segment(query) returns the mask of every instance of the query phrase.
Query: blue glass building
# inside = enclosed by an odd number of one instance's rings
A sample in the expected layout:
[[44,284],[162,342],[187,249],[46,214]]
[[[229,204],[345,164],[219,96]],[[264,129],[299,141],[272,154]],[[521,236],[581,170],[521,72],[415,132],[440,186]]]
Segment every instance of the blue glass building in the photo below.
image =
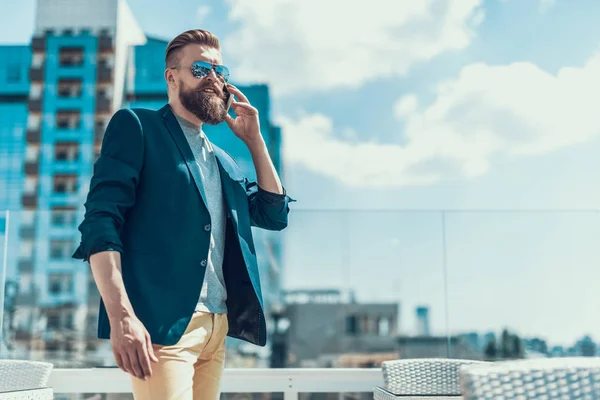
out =
[[[19,338],[31,349],[89,351],[94,349],[98,295],[89,267],[69,257],[80,239],[77,227],[84,214],[83,204],[89,187],[93,163],[97,157],[106,125],[116,110],[125,107],[161,108],[168,100],[163,74],[166,40],[145,35],[138,25],[124,0],[61,0],[61,7],[70,7],[67,16],[50,0],[37,0],[35,31],[30,44],[0,47],[0,210],[8,210],[8,238],[8,280],[18,283],[18,310],[11,323],[15,341]],[[255,235],[265,299],[268,308],[280,300],[281,234],[256,230]],[[260,113],[263,134],[276,167],[281,174],[281,131],[270,122],[269,90],[266,85],[240,87]],[[248,149],[224,124],[205,128],[212,141],[232,154],[249,179],[256,179]]]

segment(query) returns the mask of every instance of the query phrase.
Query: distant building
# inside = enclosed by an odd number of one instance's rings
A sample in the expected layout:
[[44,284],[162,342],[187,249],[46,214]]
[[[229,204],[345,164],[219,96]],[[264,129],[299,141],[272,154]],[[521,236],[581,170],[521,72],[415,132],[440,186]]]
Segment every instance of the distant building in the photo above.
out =
[[465,333],[457,335],[457,338],[467,345],[472,349],[479,352],[483,350],[482,338],[481,337],[478,333],[474,332],[469,332],[471,333]]
[[479,351],[475,350],[457,336],[448,337],[444,336],[418,336],[414,337],[408,336],[402,336],[395,339],[398,346],[398,355],[400,359],[419,358],[453,358],[479,360],[483,358],[483,354]]
[[430,336],[431,334],[430,330],[429,311],[429,307],[421,306],[416,308],[417,326],[417,334],[420,336]]
[[389,303],[379,304],[375,303],[365,304],[342,301],[341,292],[334,290],[297,290],[283,293],[286,301],[284,314],[289,326],[284,334],[286,359],[286,367],[329,367],[347,363],[351,364],[361,360],[365,363],[375,362],[379,359],[394,359],[397,347],[395,338],[397,334],[396,328],[398,319],[398,303]]

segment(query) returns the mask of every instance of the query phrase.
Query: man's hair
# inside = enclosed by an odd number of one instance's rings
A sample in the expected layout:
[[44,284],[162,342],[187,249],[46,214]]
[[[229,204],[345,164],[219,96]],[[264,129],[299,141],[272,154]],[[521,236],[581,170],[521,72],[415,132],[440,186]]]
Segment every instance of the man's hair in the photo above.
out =
[[194,29],[183,32],[172,40],[169,43],[166,50],[165,62],[167,68],[177,66],[181,59],[181,52],[184,47],[189,44],[198,44],[214,48],[220,51],[220,43],[217,37],[213,34],[207,31],[199,29]]

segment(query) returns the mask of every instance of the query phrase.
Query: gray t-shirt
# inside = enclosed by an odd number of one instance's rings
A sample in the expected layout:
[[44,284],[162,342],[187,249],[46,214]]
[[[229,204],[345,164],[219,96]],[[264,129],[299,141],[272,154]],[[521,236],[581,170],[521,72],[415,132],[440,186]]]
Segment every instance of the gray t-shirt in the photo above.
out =
[[226,218],[219,168],[211,145],[201,128],[186,120],[176,115],[178,121],[183,131],[198,164],[202,178],[202,182],[206,196],[207,206],[211,219],[211,230],[210,243],[205,276],[196,310],[220,314],[227,313],[226,301],[227,295],[223,271],[223,263],[225,240]]

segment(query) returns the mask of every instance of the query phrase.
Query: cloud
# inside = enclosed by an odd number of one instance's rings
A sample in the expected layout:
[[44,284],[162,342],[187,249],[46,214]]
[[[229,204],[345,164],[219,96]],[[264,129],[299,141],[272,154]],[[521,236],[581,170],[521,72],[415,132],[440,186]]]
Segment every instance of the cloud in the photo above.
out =
[[323,115],[308,115],[295,119],[281,118],[285,136],[285,155],[290,162],[301,164],[312,170],[339,180],[350,186],[394,186],[431,184],[447,178],[478,177],[488,172],[493,157],[525,157],[551,152],[565,147],[584,143],[600,132],[600,114],[597,109],[600,99],[600,52],[579,68],[562,68],[555,76],[530,63],[518,63],[502,66],[492,66],[481,63],[472,64],[463,68],[458,76],[437,86],[433,103],[420,107],[416,96],[408,95],[399,99],[394,107],[395,115],[402,120],[404,128],[402,144],[384,144],[373,142],[345,142],[336,135],[331,119]]
[[465,48],[473,37],[472,27],[483,22],[482,0],[444,0],[422,1],[373,0],[367,3],[337,0],[227,0],[230,7],[229,18],[237,27],[224,40],[224,46],[236,67],[236,80],[270,83],[274,92],[319,91],[339,87],[358,87],[373,79],[403,75],[415,64],[429,60],[440,54]]
[[198,24],[202,24],[206,19],[211,12],[212,11],[210,6],[206,5],[202,5],[197,8],[196,15],[196,23]]
[[556,4],[556,0],[540,0],[540,11],[543,11],[541,12],[547,11],[553,8]]
[[395,115],[399,117],[403,117],[411,114],[417,110],[418,106],[418,98],[414,95],[407,95],[397,101],[394,107]]

